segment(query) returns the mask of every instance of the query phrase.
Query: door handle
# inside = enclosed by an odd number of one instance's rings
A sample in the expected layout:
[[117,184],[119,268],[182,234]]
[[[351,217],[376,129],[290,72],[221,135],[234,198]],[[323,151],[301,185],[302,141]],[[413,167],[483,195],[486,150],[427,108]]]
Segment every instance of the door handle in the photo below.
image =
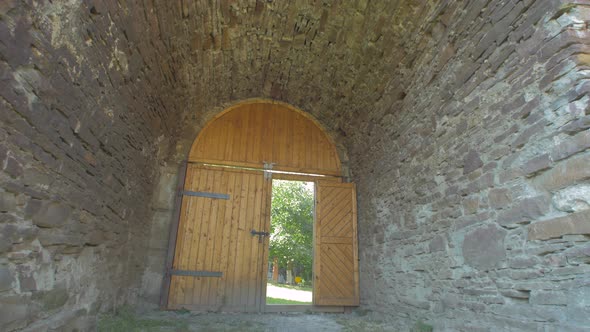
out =
[[252,236],[257,236],[255,235],[262,236],[268,236],[270,235],[269,232],[259,231],[257,231],[253,229],[252,228],[251,232],[250,232]]
[[252,236],[258,236],[259,242],[260,243],[264,242],[263,241],[263,237],[265,236],[269,236],[271,234],[268,232],[261,231],[257,231],[253,229],[252,228],[251,232],[250,232]]

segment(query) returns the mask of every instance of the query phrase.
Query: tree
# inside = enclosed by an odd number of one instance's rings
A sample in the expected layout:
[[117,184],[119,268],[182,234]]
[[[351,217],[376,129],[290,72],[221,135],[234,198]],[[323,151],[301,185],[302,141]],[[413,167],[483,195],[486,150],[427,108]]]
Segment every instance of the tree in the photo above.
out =
[[295,181],[274,180],[272,191],[270,250],[270,255],[271,259],[277,257],[279,261],[279,266],[285,268],[290,261],[301,269],[302,277],[306,280],[311,280],[312,262],[313,220],[314,195],[312,187],[308,186],[305,182]]

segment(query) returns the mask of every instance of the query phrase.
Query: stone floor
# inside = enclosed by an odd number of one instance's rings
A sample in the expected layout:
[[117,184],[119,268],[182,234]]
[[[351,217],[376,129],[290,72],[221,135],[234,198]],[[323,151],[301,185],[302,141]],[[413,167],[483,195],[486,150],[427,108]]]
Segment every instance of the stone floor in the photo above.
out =
[[99,320],[98,331],[107,331],[111,332],[124,331],[231,331],[239,332],[262,331],[300,332],[314,331],[396,331],[395,327],[386,323],[373,320],[366,316],[362,317],[356,314],[279,313],[257,314],[232,314],[206,313],[174,312],[152,311],[137,315],[128,311],[123,311],[116,315],[104,316]]

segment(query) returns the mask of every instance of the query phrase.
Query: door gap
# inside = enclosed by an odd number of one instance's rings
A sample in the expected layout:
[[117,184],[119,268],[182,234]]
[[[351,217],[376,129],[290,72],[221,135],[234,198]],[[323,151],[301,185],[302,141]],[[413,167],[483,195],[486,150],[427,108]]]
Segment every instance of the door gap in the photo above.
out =
[[313,291],[313,254],[314,224],[315,214],[314,207],[315,197],[314,182],[284,180],[274,179],[272,183],[271,210],[271,225],[269,242],[266,299],[266,305],[312,305]]

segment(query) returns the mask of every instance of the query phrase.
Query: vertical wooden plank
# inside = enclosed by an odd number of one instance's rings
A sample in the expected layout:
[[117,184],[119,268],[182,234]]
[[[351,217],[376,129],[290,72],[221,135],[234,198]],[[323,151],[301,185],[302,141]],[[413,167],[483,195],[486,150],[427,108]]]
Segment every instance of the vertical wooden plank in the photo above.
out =
[[358,221],[357,202],[356,185],[353,183],[351,183],[352,191],[351,189],[352,208],[353,212],[352,216],[353,220],[352,227],[353,227],[352,236],[353,268],[354,280],[354,296],[353,305],[360,306],[360,279],[359,275],[358,236]]
[[238,131],[236,127],[236,123],[234,118],[227,115],[223,117],[226,119],[224,123],[227,128],[224,151],[223,159],[224,161],[228,160],[232,160],[232,155],[234,147],[234,141],[238,135]]
[[248,203],[247,204],[250,185],[249,180],[249,176],[244,175],[240,196],[240,203],[237,232],[237,241],[235,258],[235,267],[233,279],[232,296],[232,304],[240,305],[243,291],[243,287],[242,283],[243,277],[243,259],[242,261],[238,259],[245,251],[245,243],[248,239],[247,236],[251,236],[247,233],[246,215]]
[[[258,293],[257,307],[260,313],[265,311],[266,301],[267,275],[269,255],[269,250],[270,238],[268,235],[265,239],[264,244],[260,246],[262,252],[259,257],[262,257],[261,271],[259,271],[259,279],[258,283],[260,290]],[[264,179],[263,187],[262,206],[261,205],[262,213],[262,222],[263,228],[266,232],[270,232],[270,216],[271,210],[272,188],[272,179]]]
[[280,153],[280,158],[277,162],[278,165],[292,165],[291,161],[291,157],[293,148],[293,133],[292,118],[290,113],[286,111],[283,111],[281,121],[283,124],[283,132],[281,135],[282,139],[282,143],[279,147]]
[[246,199],[245,220],[239,224],[243,225],[242,230],[244,235],[244,239],[242,248],[243,258],[240,264],[240,282],[239,280],[240,288],[240,305],[248,305],[250,271],[250,267],[252,263],[248,258],[249,258],[254,239],[250,233],[251,229],[253,229],[253,215],[254,209],[252,208],[254,203],[256,188],[255,176],[251,174],[247,175],[248,186],[250,189],[247,193]]
[[226,142],[228,129],[227,120],[223,119],[223,121],[214,123],[216,124],[215,130],[211,130],[212,134],[212,141],[209,148],[211,152],[210,154],[213,159],[223,161],[224,159]]
[[225,296],[222,300],[225,305],[230,305],[235,303],[235,299],[236,287],[235,283],[238,249],[238,243],[239,225],[241,209],[242,196],[245,195],[244,181],[244,177],[241,173],[237,173],[235,180],[234,197],[232,200],[232,209],[230,223],[230,231],[228,251],[228,260],[227,275],[225,285],[226,289],[225,292]]
[[[211,271],[223,271],[221,268],[221,253],[223,246],[223,234],[226,222],[226,218],[225,215],[230,204],[227,200],[219,200],[219,210],[217,219],[215,222],[216,226],[215,231],[215,235],[211,267]],[[221,304],[220,303],[218,295],[219,294],[218,289],[220,286],[220,278],[213,278],[211,281],[209,297],[209,303],[215,305]],[[231,200],[231,195],[228,184],[232,173],[232,172],[224,172],[221,181],[218,192],[229,194]]]
[[[194,200],[195,208],[190,210],[189,219],[190,221],[186,230],[187,236],[185,239],[185,247],[187,252],[184,256],[184,263],[181,267],[181,269],[188,270],[197,270],[196,260],[198,253],[201,225],[203,221],[204,204],[206,204],[207,200],[201,197],[190,197],[189,199]],[[184,286],[184,303],[190,304],[194,304],[194,286],[195,282],[193,277],[182,279],[186,279]],[[195,191],[202,191],[211,175],[209,170],[202,169],[200,179],[191,187]]]
[[[259,242],[258,237],[253,237],[250,242],[251,244],[251,261],[249,265],[248,282],[248,305],[253,306],[257,304],[256,300],[259,291],[258,274],[262,260],[260,249],[264,244]],[[253,215],[251,224],[252,229],[259,231],[264,231],[262,221],[262,195],[264,178],[261,176],[254,176],[255,186],[254,199],[250,207],[253,211]]]
[[221,247],[219,251],[219,256],[217,259],[218,263],[216,271],[222,271],[223,275],[219,279],[217,287],[216,301],[219,305],[223,305],[223,300],[227,286],[229,268],[228,264],[229,258],[230,236],[232,217],[232,213],[235,200],[235,192],[236,172],[228,172],[226,187],[230,200],[226,202],[225,207],[222,220],[223,224],[223,228],[221,232]]
[[262,149],[261,149],[263,132],[265,129],[263,124],[264,118],[264,111],[260,104],[256,104],[251,111],[251,125],[250,123],[251,133],[249,139],[251,143],[249,150],[249,162],[260,165],[264,164],[263,163],[263,157],[261,153]]
[[273,139],[275,126],[273,114],[273,104],[261,104],[264,111],[263,115],[262,136],[261,149],[260,156],[258,157],[261,162],[267,161],[268,162],[273,162]]
[[246,123],[244,123],[244,119],[241,113],[239,114],[235,114],[233,112],[231,113],[234,124],[235,133],[233,134],[233,138],[232,151],[230,161],[239,161],[242,156],[241,151],[242,145],[246,139],[243,134],[245,129]]
[[305,129],[304,132],[305,132],[304,136],[305,140],[304,149],[305,149],[304,154],[304,160],[302,163],[302,167],[306,169],[313,169],[312,158],[313,135],[313,133],[315,128],[313,128],[314,124],[309,120],[305,119],[304,124]]
[[318,160],[319,162],[319,139],[320,137],[317,129],[315,127],[313,131],[312,129],[312,143],[310,144],[311,148],[311,159],[309,167],[312,169],[319,169]]
[[[191,251],[193,259],[190,265],[190,270],[204,270],[206,266],[204,266],[206,251],[206,247],[208,243],[208,230],[210,222],[211,222],[210,217],[212,213],[212,208],[215,203],[216,205],[216,200],[209,198],[197,197],[195,198],[202,202],[200,214],[201,215],[200,220],[195,228],[195,236],[193,236],[193,242],[192,246],[196,249]],[[204,282],[203,277],[193,277],[192,292],[192,302],[190,303],[204,305],[202,295]],[[217,172],[211,170],[207,170],[207,178],[205,183],[201,182],[201,185],[198,191],[208,192],[212,192],[213,183]]]
[[[183,213],[183,223],[181,240],[177,246],[179,253],[178,257],[174,260],[174,267],[178,269],[182,269],[186,268],[188,260],[188,256],[190,252],[191,234],[188,230],[192,227],[193,221],[191,217],[194,213],[194,209],[195,201],[188,197],[183,197],[183,200],[186,200],[186,209]],[[186,296],[186,278],[182,278],[175,276],[176,281],[175,304],[184,304]],[[202,170],[198,169],[194,165],[190,165],[190,175],[185,182],[185,186],[187,190],[191,190],[200,179],[200,178],[204,176]]]
[[239,158],[235,161],[243,162],[247,163],[248,159],[248,149],[251,144],[250,140],[251,134],[250,118],[251,113],[250,111],[252,107],[251,105],[246,105],[243,110],[241,110],[239,115],[242,120],[243,126],[242,131],[243,135],[240,139],[239,146],[240,147],[239,152]]
[[306,148],[305,141],[305,122],[308,121],[303,115],[295,113],[296,115],[296,123],[295,121],[296,129],[295,143],[296,147],[294,150],[295,153],[293,161],[293,165],[298,168],[305,168],[305,152]]
[[[179,167],[177,184],[176,189],[175,206],[173,216],[170,225],[169,231],[168,250],[166,258],[164,278],[162,284],[162,288],[160,294],[160,308],[164,309],[168,306],[171,288],[171,279],[170,271],[173,265],[176,254],[180,255],[180,251],[176,250],[176,246],[179,233],[181,219],[181,215],[183,207],[183,198],[180,194],[184,187],[184,183],[187,176],[187,164],[184,160]],[[172,293],[174,295],[175,288]]]
[[[206,271],[214,271],[213,267],[212,269],[216,235],[216,231],[220,206],[224,200],[216,199],[208,199],[211,201],[210,210],[210,214],[207,219],[208,228],[204,230],[203,237],[200,241],[206,242],[204,246],[204,252],[199,256],[203,257],[203,265],[198,269]],[[215,291],[211,289],[211,283],[214,278],[202,278],[201,283],[201,304],[212,305],[213,303],[209,302],[209,296],[210,292]],[[207,192],[223,193],[223,189],[221,187],[222,176],[225,176],[225,171],[223,169],[214,172],[212,187]]]

